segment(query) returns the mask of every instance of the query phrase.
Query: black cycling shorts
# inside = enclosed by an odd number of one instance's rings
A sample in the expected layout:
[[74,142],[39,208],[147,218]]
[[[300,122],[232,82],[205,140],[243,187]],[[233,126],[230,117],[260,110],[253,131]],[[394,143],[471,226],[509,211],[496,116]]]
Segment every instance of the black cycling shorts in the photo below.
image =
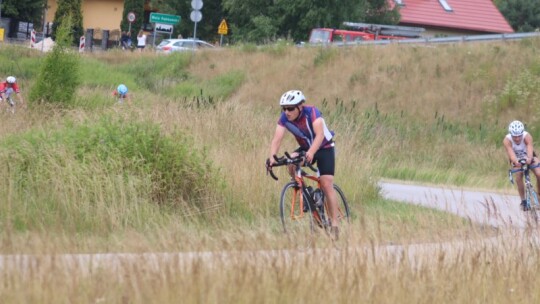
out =
[[[334,146],[329,148],[320,149],[314,154],[313,164],[317,164],[316,165],[319,171],[320,175],[330,175],[334,176],[335,172],[335,150]],[[304,150],[300,148],[295,151],[298,152]]]

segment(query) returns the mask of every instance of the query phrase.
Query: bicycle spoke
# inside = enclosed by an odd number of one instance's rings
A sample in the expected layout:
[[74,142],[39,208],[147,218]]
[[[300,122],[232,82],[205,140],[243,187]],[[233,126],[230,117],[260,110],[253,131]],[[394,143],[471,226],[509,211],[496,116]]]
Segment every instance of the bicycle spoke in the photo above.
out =
[[286,233],[293,234],[301,233],[305,236],[309,235],[312,229],[313,223],[313,218],[311,212],[304,212],[304,205],[309,208],[306,201],[304,202],[301,189],[297,188],[295,182],[287,183],[282,191],[280,203],[280,215],[284,230]]

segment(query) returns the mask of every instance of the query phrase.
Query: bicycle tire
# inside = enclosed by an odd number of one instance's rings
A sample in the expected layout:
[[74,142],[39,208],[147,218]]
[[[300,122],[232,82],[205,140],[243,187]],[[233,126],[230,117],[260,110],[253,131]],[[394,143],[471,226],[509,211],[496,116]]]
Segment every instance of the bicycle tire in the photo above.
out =
[[340,188],[338,185],[334,184],[334,188],[337,194],[338,198],[338,209],[339,213],[338,218],[340,220],[340,224],[344,222],[345,221],[348,225],[350,222],[350,208],[347,200],[344,193]]
[[538,223],[539,219],[540,205],[536,191],[531,187],[533,186],[527,186],[527,196],[526,194],[527,203],[530,208],[530,212],[535,222]]
[[294,234],[298,233],[309,234],[313,231],[314,220],[310,205],[307,200],[303,197],[303,204],[306,204],[308,211],[305,213],[301,204],[301,197],[303,196],[302,189],[298,188],[295,182],[288,182],[283,188],[280,198],[280,216],[283,227],[285,233]]

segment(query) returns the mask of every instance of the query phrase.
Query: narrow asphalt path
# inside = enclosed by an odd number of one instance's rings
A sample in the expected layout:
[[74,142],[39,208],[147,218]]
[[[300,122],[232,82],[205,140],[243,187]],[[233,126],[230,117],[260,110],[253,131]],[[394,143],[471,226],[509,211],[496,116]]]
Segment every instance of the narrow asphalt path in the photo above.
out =
[[528,216],[520,210],[519,205],[520,200],[519,196],[466,190],[456,188],[434,187],[423,186],[381,181],[378,186],[381,188],[381,193],[385,198],[403,202],[437,209],[456,214],[456,215],[467,218],[474,222],[499,228],[507,227],[522,228],[527,227],[529,220]]

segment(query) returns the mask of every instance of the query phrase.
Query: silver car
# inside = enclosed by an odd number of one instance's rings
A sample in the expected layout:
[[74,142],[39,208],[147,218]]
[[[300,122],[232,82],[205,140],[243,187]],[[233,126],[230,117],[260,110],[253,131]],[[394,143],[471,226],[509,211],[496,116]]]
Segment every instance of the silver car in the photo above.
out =
[[189,39],[165,39],[156,47],[157,51],[163,53],[169,53],[179,51],[187,51],[194,50],[194,43],[195,45],[195,49],[210,49],[215,47],[213,45],[204,41],[196,39],[197,40]]

